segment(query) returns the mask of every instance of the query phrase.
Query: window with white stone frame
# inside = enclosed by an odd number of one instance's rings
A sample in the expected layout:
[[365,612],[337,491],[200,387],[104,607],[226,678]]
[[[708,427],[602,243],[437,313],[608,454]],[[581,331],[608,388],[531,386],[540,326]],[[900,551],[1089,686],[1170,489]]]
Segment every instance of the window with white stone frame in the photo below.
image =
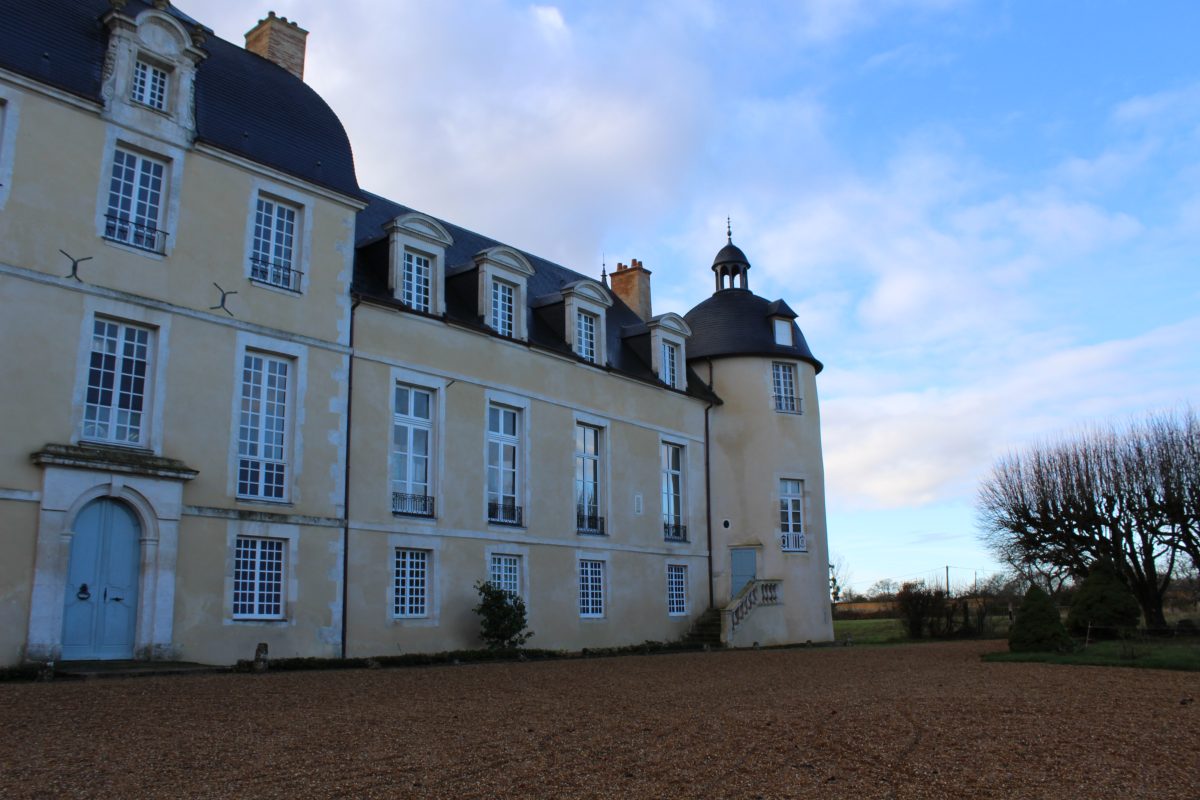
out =
[[81,440],[148,448],[149,399],[150,374],[153,332],[149,329],[113,320],[97,317],[93,322],[92,340],[88,370]]
[[780,479],[780,542],[782,551],[803,552],[807,550],[804,522],[804,512],[803,481],[792,479]]
[[103,234],[106,239],[156,253],[164,252],[167,232],[162,229],[166,192],[167,164],[163,161],[123,147],[117,147],[114,152],[111,167]]
[[166,110],[169,85],[169,72],[140,58],[135,63],[133,79],[131,85],[131,99],[135,102],[161,111]]
[[688,576],[688,569],[686,565],[674,564],[667,564],[667,606],[669,615],[683,615],[687,614]]
[[687,541],[687,528],[685,520],[684,493],[684,480],[685,450],[682,445],[666,442],[662,442],[661,447],[662,510],[664,538],[669,541]]
[[391,491],[393,513],[402,515],[433,516],[435,512],[435,502],[431,489],[433,434],[434,393],[428,389],[397,383],[393,393],[392,468]]
[[796,365],[791,363],[779,362],[772,362],[772,376],[774,407],[776,411],[784,413],[801,413],[802,407],[800,398],[797,392],[798,383]]
[[520,526],[524,524],[522,509],[520,502],[522,491],[522,471],[521,467],[522,447],[521,410],[496,403],[489,403],[487,433],[487,520],[492,523]]
[[429,592],[431,584],[430,552],[426,550],[403,548],[396,548],[394,558],[393,593],[393,616],[398,618],[419,617],[427,617],[429,612]]
[[294,292],[301,291],[303,274],[298,268],[300,243],[298,225],[301,212],[298,207],[264,194],[259,194],[256,201],[250,259],[250,278],[255,281]]
[[599,618],[604,616],[605,562],[601,560],[585,559],[579,559],[579,613],[582,618]]
[[489,571],[489,581],[496,587],[513,596],[520,596],[521,574],[521,557],[517,555],[498,553],[493,553],[490,558]]
[[501,336],[510,337],[514,336],[514,306],[516,290],[515,286],[503,280],[493,279],[491,286],[491,310],[490,325]]
[[527,340],[528,281],[537,273],[532,264],[522,253],[503,246],[495,246],[474,254],[473,258],[477,281],[478,315],[483,322],[500,336],[520,341]]
[[250,350],[244,353],[241,374],[238,448],[237,496],[241,497],[282,501],[288,497],[290,432],[289,425],[292,360],[274,355]]
[[235,545],[232,614],[235,619],[283,619],[285,615],[284,593],[285,577],[284,555],[286,542],[282,539],[247,537],[237,537]]
[[404,304],[417,311],[431,312],[431,290],[432,262],[428,256],[405,249],[403,256],[403,266],[401,296],[401,300]]
[[575,350],[578,355],[585,360],[593,363],[597,361],[596,337],[598,324],[596,315],[583,311],[577,311],[576,318]]
[[671,342],[662,342],[661,360],[662,370],[660,376],[663,382],[673,387],[678,385],[679,369],[679,346]]
[[577,524],[577,532],[603,535],[605,531],[605,522],[600,511],[601,504],[602,430],[597,427],[581,423],[576,423],[575,462],[575,489]]

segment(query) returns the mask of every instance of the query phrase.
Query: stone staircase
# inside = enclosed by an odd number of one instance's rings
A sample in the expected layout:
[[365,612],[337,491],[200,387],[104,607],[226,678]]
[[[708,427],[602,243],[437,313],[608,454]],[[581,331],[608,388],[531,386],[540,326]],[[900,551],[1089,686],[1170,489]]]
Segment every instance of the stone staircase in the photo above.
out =
[[710,608],[698,618],[689,632],[685,635],[683,642],[688,645],[699,646],[706,645],[713,648],[723,647],[721,636],[721,615],[719,610]]

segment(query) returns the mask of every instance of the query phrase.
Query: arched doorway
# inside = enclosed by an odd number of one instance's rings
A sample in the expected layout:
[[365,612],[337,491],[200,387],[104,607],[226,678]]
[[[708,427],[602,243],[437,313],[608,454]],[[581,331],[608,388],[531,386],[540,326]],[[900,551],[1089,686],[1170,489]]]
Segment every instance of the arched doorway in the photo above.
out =
[[101,498],[87,504],[79,513],[73,526],[65,593],[61,652],[63,660],[128,659],[133,658],[137,615],[141,527],[131,507],[110,498]]

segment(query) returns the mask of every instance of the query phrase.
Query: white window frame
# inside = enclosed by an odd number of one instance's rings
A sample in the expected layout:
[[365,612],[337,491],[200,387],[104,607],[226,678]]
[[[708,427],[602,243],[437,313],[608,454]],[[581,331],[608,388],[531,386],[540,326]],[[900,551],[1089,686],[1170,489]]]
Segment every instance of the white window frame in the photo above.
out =
[[574,348],[577,355],[584,360],[591,363],[597,363],[598,359],[597,333],[600,326],[597,315],[585,310],[577,310]]
[[660,355],[661,373],[661,380],[669,386],[676,387],[679,381],[679,361],[680,345],[670,340],[665,340],[660,343],[661,351]]
[[420,312],[430,313],[432,306],[433,257],[428,254],[405,248],[403,254],[401,300],[406,306]]
[[[485,485],[486,519],[489,524],[523,527],[528,526],[524,516],[525,453],[527,449],[525,431],[525,409],[500,401],[488,399],[485,421]],[[505,469],[504,448],[512,447],[512,493],[505,493],[503,489]],[[513,414],[513,434],[504,433],[503,422],[507,414]],[[496,418],[500,423],[501,430],[492,430],[493,411],[496,411]],[[493,491],[492,473],[498,474],[497,490]],[[500,459],[493,459],[493,452],[498,453]],[[512,498],[511,503],[506,503],[506,498]]]
[[[671,542],[689,542],[688,534],[687,494],[687,467],[688,449],[685,443],[665,439],[660,441],[660,503],[664,540]],[[668,454],[678,450],[679,469],[675,470],[671,468]],[[677,479],[678,492],[673,491],[673,477]],[[677,506],[673,515],[669,507],[672,503]],[[673,530],[681,532],[680,535],[672,535]],[[668,497],[673,498],[670,503]]]
[[105,224],[103,236],[106,240],[160,255],[164,253],[169,232],[165,229],[164,222],[168,196],[169,164],[163,159],[126,146],[119,146],[114,149],[108,162],[109,189],[104,212]]
[[[440,623],[440,613],[441,599],[448,585],[442,570],[442,549],[445,539],[439,536],[417,533],[390,533],[386,538],[389,556],[385,559],[378,559],[387,565],[381,572],[387,577],[381,583],[381,620],[386,624],[407,627],[438,627]],[[426,587],[426,613],[422,616],[395,616],[395,554],[397,550],[417,550],[428,552]]]
[[787,414],[803,414],[802,396],[799,379],[800,375],[797,365],[793,362],[773,361],[771,371],[771,384],[772,404],[775,411]]
[[[92,319],[92,344],[90,348],[83,412],[83,426],[79,440],[117,446],[147,449],[148,436],[153,410],[155,334],[154,328],[96,314]],[[107,342],[107,331],[102,333],[96,329],[100,326],[113,326],[115,337],[115,353],[98,353],[96,345],[102,334]],[[121,416],[137,413],[137,424],[132,436],[120,437],[115,432],[122,427],[133,428],[129,424],[122,425]],[[141,350],[140,359],[129,353],[129,333],[145,335],[143,343],[132,342],[133,346]],[[96,359],[107,355],[113,359],[112,369],[97,369]],[[102,385],[93,385],[94,379],[111,371],[111,382],[107,389]],[[93,402],[93,396],[106,390],[109,396],[108,403]],[[127,368],[136,365],[139,359],[144,367],[140,377]],[[103,424],[109,431],[103,436],[95,429]],[[131,381],[136,385],[140,379],[140,390],[136,391],[128,385]],[[136,400],[137,410],[125,407]],[[128,403],[121,398],[130,397]]]
[[[385,228],[389,236],[389,285],[395,300],[416,310],[439,316],[445,314],[445,253],[447,248],[453,245],[454,240],[443,225],[431,217],[415,212],[410,212],[394,218]],[[422,309],[405,299],[405,258],[408,253],[429,259],[429,286],[428,309]]]
[[133,73],[130,83],[130,99],[135,103],[164,113],[168,112],[171,101],[171,68],[138,54],[134,62]]
[[303,273],[298,267],[301,259],[303,208],[260,191],[256,196],[254,215],[251,223],[253,230],[249,262],[250,280],[255,283],[263,284],[293,292],[301,292]]
[[[519,341],[527,340],[527,280],[535,274],[533,266],[525,256],[511,248],[496,246],[476,254],[474,260],[478,274],[478,313],[488,327],[506,337]],[[493,290],[496,281],[500,281],[512,287],[513,301],[513,314],[511,334],[503,333],[494,313]]]
[[576,559],[577,573],[577,605],[580,619],[605,619],[608,609],[608,588],[609,581],[607,557],[594,554],[579,554]]
[[[313,201],[310,197],[284,184],[257,178],[252,183],[247,206],[247,222],[244,241],[244,276],[256,288],[294,297],[306,292],[310,284],[311,244]],[[272,204],[276,208],[285,208],[293,213],[294,227],[292,235],[290,260],[282,260],[276,266],[275,213],[271,213],[270,241],[266,264],[262,263],[263,255],[260,251],[259,202]]]
[[[679,314],[667,313],[653,318],[646,323],[651,335],[651,351],[652,369],[662,382],[675,389],[687,391],[687,374],[686,340],[691,334],[691,329]],[[673,346],[677,359],[674,374],[668,372],[668,364],[664,356],[667,344]]]
[[[226,529],[226,564],[223,603],[223,624],[237,626],[289,626],[295,624],[295,610],[298,599],[299,551],[299,525],[254,521],[229,520]],[[239,539],[254,539],[283,542],[282,580],[282,604],[281,613],[277,615],[234,614],[234,599],[237,586],[237,543]]]
[[500,542],[486,547],[484,554],[483,570],[488,580],[492,580],[492,561],[494,557],[516,557],[518,561],[518,585],[517,594],[525,601],[528,609],[531,597],[530,582],[530,552],[527,546],[506,542]]
[[[437,452],[436,425],[438,415],[439,397],[437,389],[396,379],[392,385],[392,431],[389,450],[389,483],[393,514],[411,516],[436,517],[435,477],[437,470]],[[420,484],[411,478],[418,457],[412,444],[418,439],[417,432],[424,432],[426,445],[424,492],[420,494],[411,490]],[[417,393],[428,396],[427,410],[428,416],[423,418],[410,413],[415,407],[414,397]],[[405,452],[398,450],[397,441],[400,427],[405,428]],[[407,392],[406,400],[407,406],[402,412],[399,406],[401,390]],[[397,476],[401,469],[402,459],[407,479],[402,483]]]
[[[96,215],[95,220],[97,235],[107,244],[151,259],[160,260],[171,255],[176,243],[179,219],[179,207],[185,155],[186,151],[181,147],[170,146],[158,139],[109,124],[100,161],[101,167],[97,191]],[[156,239],[153,243],[156,247],[147,247],[125,241],[119,236],[120,222],[111,223],[108,218],[114,166],[117,150],[164,165],[160,190],[158,217],[155,221]]]
[[782,346],[792,347],[794,345],[791,319],[775,318],[773,321],[773,327],[775,343]]
[[[288,571],[287,554],[288,548],[286,539],[271,537],[240,535],[234,541],[233,593],[231,600],[231,615],[234,620],[282,620],[287,618],[287,591]],[[252,551],[250,598],[249,602],[253,609],[238,611],[239,601],[239,586],[239,558],[246,549]],[[274,597],[267,597],[266,604],[276,606],[275,610],[262,611],[264,603],[262,584],[264,553],[269,547],[272,557],[268,563],[276,563],[278,573],[274,582]]]
[[490,303],[489,326],[501,336],[513,338],[516,330],[516,318],[517,312],[516,299],[519,295],[519,288],[509,281],[497,277],[492,279],[490,287],[491,299]]
[[[392,616],[397,619],[425,619],[430,616],[432,589],[434,582],[433,570],[435,562],[432,551],[425,548],[403,547],[394,547],[392,553]],[[419,577],[408,573],[415,572],[418,565],[420,569],[419,580],[420,587],[419,593],[413,589]],[[401,577],[402,561],[406,572],[405,576]],[[419,598],[419,607],[414,601]]]
[[[594,281],[584,279],[569,283],[561,289],[564,302],[565,322],[564,329],[567,342],[573,352],[586,362],[601,366],[606,365],[608,360],[607,348],[606,313],[613,301],[607,289]],[[581,338],[581,320],[585,315],[589,316],[594,324],[592,342],[592,347],[588,350]]]
[[666,588],[667,610],[669,616],[687,616],[689,609],[689,570],[687,564],[676,562],[667,562],[666,567]]
[[[302,419],[307,385],[307,348],[299,344],[243,332],[238,332],[231,396],[229,467],[227,491],[240,502],[287,504],[294,502],[298,476],[302,474],[303,458],[303,427],[298,421]],[[285,443],[284,456],[285,474],[283,498],[276,498],[245,494],[239,492],[241,459],[240,450],[240,435],[243,389],[243,370],[247,353],[290,362],[288,390],[286,398]]]
[[522,557],[516,554],[501,552],[489,554],[488,581],[494,586],[503,590],[510,595],[520,597],[521,589]]
[[[595,535],[605,535],[605,500],[606,472],[605,467],[606,457],[606,427],[577,419],[574,430],[575,449],[574,450],[573,495],[577,524],[576,529],[579,533]],[[586,479],[589,468],[594,476],[594,511],[591,515],[585,510],[581,494],[586,484],[592,483]],[[587,452],[586,438],[590,435],[594,436],[595,442],[594,452]],[[585,437],[584,449],[580,449],[580,436]]]
[[780,548],[785,552],[807,552],[807,544],[805,514],[805,480],[797,478],[781,477],[778,483],[780,530]]

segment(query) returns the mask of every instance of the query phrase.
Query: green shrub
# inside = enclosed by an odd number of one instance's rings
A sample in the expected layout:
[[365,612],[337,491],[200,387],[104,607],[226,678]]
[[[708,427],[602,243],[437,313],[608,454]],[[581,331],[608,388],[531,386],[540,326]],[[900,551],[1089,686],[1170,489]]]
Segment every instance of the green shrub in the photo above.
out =
[[932,636],[946,635],[943,624],[946,611],[946,596],[943,590],[930,588],[922,581],[904,583],[896,596],[896,606],[908,634],[911,639],[920,639],[926,631]]
[[1013,652],[1030,652],[1053,651],[1064,652],[1072,649],[1073,643],[1061,621],[1058,610],[1048,595],[1037,586],[1031,586],[1024,598],[1009,633],[1009,649]]
[[527,629],[527,615],[524,601],[519,596],[505,591],[489,581],[475,584],[480,600],[473,610],[481,617],[481,637],[488,648],[494,650],[508,650],[519,648],[535,634]]
[[1099,561],[1093,564],[1089,573],[1076,592],[1071,604],[1067,624],[1071,632],[1080,635],[1090,632],[1090,638],[1113,638],[1137,626],[1141,606],[1109,562]]

